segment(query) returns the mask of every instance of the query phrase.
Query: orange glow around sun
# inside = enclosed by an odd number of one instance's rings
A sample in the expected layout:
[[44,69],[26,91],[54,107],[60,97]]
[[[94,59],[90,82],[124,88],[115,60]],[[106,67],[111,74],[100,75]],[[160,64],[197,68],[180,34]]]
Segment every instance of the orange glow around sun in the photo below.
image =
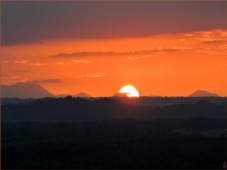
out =
[[[1,66],[1,83],[6,85],[13,84],[20,82],[34,82],[38,83],[50,92],[56,95],[61,94],[69,94],[73,95],[83,91],[91,96],[113,96],[125,82],[135,85],[140,91],[140,96],[186,96],[198,89],[206,90],[223,96],[227,96],[227,62],[226,57],[227,47],[226,43],[227,39],[227,30],[211,30],[204,32],[191,32],[179,34],[169,34],[143,37],[111,39],[59,40],[46,41],[41,44],[32,43],[6,46],[1,46],[1,58],[0,62]],[[128,93],[138,94],[129,90]]]

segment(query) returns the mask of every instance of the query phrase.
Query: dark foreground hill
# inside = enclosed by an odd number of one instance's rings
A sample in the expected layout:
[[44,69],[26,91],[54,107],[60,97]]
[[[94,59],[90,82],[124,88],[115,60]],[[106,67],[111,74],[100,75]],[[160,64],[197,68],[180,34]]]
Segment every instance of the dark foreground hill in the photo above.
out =
[[[157,107],[146,105],[136,105],[136,102],[139,102],[139,99],[135,99],[135,101],[131,102],[125,102],[111,98],[100,98],[95,100],[91,100],[79,98],[65,97],[67,98],[46,98],[25,103],[17,104],[6,104],[2,106],[2,121],[5,122],[35,121],[52,122],[60,122],[89,121],[96,121],[118,119],[127,119],[129,118],[145,120],[154,119],[158,119],[162,118],[167,119],[189,119],[199,117],[211,118],[220,119],[224,119],[226,114],[226,103],[216,104],[210,102],[205,100],[202,100],[193,104],[178,104],[166,106],[162,106]],[[126,98],[123,100],[132,100]]]
[[[152,120],[148,121],[130,120],[123,120],[76,123],[53,123],[35,122],[13,123],[2,123],[2,167],[5,169],[101,169],[180,169],[221,169],[226,157],[226,152],[225,147],[226,143],[223,130],[226,124],[224,120],[205,119],[180,120]],[[223,134],[216,135],[218,128]],[[207,133],[215,133],[213,137]]]
[[[140,105],[140,99],[117,98],[92,98],[88,99],[67,97],[65,98],[47,98],[35,100],[25,100],[18,102],[17,100],[10,104],[2,104],[2,158],[1,162],[3,169],[136,169],[221,169],[226,158],[226,143],[225,136],[226,121],[225,117],[226,113],[226,103],[213,103],[206,100],[202,100],[191,103],[180,103],[166,106],[160,105],[160,100],[158,105]],[[148,103],[154,99],[145,99]]]

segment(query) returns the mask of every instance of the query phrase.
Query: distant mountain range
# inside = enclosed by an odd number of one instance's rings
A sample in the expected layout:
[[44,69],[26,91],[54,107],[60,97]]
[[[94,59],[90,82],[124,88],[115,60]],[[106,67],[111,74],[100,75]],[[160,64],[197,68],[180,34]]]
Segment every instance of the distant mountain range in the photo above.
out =
[[[1,97],[4,98],[23,98],[21,99],[30,98],[36,98],[53,97],[63,97],[70,96],[67,94],[57,95],[53,95],[40,85],[36,83],[16,83],[18,84],[10,85],[0,85],[1,89]],[[83,92],[81,92],[79,93],[71,96],[74,97],[88,98],[91,97],[87,94]]]
[[17,83],[19,84],[9,85],[1,85],[1,97],[4,98],[37,98],[50,97],[54,97],[54,95],[49,92],[41,86],[39,84],[33,83]]
[[[16,83],[18,84],[10,85],[0,85],[1,89],[1,97],[4,98],[35,98],[54,97],[64,97],[69,96],[69,94],[55,95],[54,95],[49,92],[44,88],[40,85],[36,83]],[[218,95],[204,90],[198,90],[187,96],[190,97],[219,97]],[[80,92],[80,93],[73,95],[70,96],[74,97],[88,98],[92,96],[90,96],[87,94],[83,92]],[[115,96],[113,97],[122,97],[126,95],[124,94],[119,95],[119,93],[117,93],[113,95]]]
[[204,90],[198,90],[194,92],[190,95],[188,96],[191,97],[220,97],[218,95]]
[[[87,98],[92,97],[90,96],[86,93],[82,92],[79,93],[74,95],[70,95],[71,96],[74,97]],[[65,94],[60,94],[62,95],[57,95],[54,97],[65,97],[69,96],[69,95]]]

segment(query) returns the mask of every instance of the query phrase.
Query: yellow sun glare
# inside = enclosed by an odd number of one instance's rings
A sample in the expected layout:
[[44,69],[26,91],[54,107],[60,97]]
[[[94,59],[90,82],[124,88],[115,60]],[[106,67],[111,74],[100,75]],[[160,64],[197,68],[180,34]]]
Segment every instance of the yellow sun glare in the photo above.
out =
[[136,88],[131,85],[126,85],[122,87],[119,91],[119,93],[124,94],[125,94],[129,97],[139,97],[139,94]]

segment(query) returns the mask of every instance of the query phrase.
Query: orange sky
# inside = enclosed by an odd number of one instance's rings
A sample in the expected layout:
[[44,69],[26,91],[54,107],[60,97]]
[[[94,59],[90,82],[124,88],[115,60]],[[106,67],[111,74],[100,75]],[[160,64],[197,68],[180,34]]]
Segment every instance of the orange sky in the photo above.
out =
[[5,46],[1,46],[1,84],[13,84],[19,82],[37,82],[53,94],[75,94],[81,92],[85,92],[92,96],[111,96],[119,90],[124,84],[131,84],[135,86],[141,95],[180,96],[185,96],[193,92],[198,89],[206,90],[223,96],[227,96],[227,30],[209,30],[211,31],[189,32],[178,34],[167,34],[145,37],[111,39],[61,40],[57,40],[45,41],[41,43],[35,43]]

